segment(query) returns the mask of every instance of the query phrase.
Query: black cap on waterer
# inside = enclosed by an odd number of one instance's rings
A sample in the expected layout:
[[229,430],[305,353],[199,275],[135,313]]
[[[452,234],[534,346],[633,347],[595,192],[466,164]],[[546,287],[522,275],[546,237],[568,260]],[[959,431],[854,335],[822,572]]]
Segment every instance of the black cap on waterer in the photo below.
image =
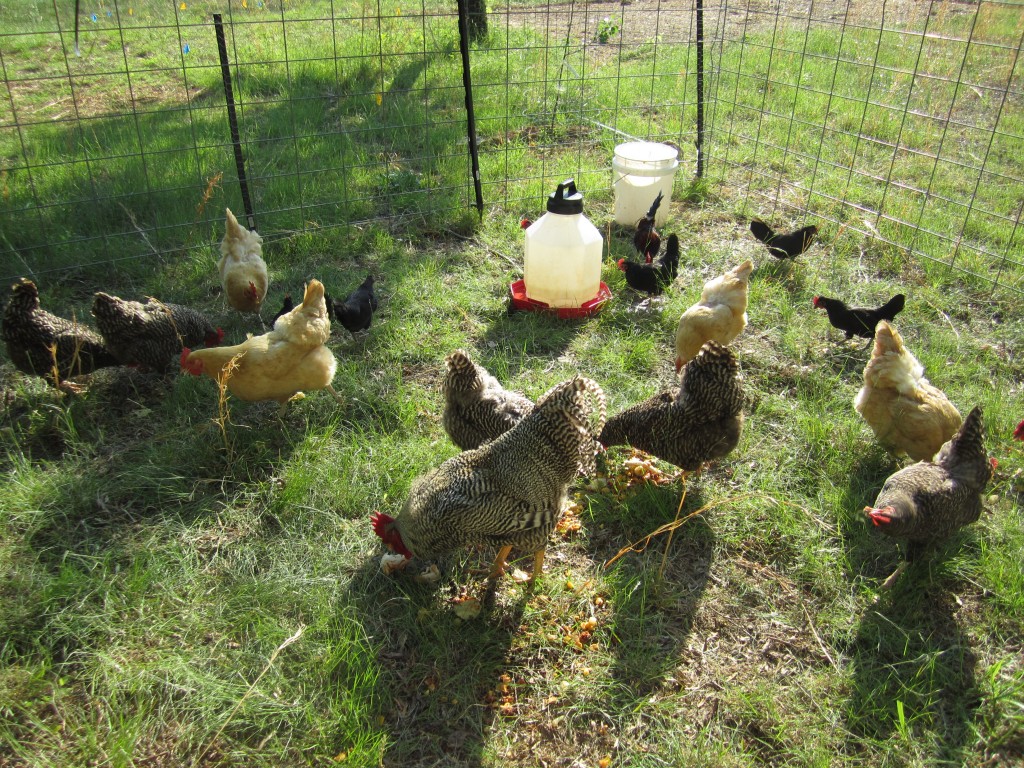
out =
[[556,214],[568,215],[581,214],[583,210],[583,194],[577,190],[574,179],[570,179],[558,184],[556,191],[547,198],[547,211]]

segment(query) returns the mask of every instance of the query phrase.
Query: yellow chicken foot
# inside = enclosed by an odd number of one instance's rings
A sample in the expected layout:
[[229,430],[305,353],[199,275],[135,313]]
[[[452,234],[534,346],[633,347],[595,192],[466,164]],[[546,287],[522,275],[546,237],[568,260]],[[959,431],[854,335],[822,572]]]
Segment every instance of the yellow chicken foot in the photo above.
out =
[[528,582],[530,588],[532,588],[538,577],[543,574],[543,564],[545,556],[545,549],[539,549],[534,555],[534,566]]
[[501,547],[488,575],[489,586],[493,585],[496,580],[504,574],[507,559],[512,549],[511,545]]
[[345,406],[345,401],[336,391],[331,384],[327,384],[325,387],[328,391],[340,405]]
[[908,566],[908,562],[904,561],[896,570],[896,571],[883,581],[879,588],[881,590],[886,590],[891,588],[895,583],[898,578]]

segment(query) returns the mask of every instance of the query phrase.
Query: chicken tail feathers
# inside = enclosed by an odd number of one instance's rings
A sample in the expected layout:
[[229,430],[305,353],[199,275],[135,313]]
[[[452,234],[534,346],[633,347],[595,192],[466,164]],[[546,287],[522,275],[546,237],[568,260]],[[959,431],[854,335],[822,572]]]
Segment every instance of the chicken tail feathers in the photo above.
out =
[[757,240],[763,243],[767,244],[774,238],[775,234],[773,230],[765,222],[755,219],[750,222],[750,230]]
[[897,294],[884,305],[880,309],[880,318],[886,320],[891,320],[904,309],[905,303],[905,296],[902,294]]
[[663,198],[663,194],[660,190],[649,209],[645,217],[653,221],[654,218]]

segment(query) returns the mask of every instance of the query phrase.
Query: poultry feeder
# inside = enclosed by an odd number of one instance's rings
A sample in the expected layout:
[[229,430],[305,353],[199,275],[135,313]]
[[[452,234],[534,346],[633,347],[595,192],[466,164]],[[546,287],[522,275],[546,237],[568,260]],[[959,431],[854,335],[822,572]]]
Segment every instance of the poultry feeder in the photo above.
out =
[[662,226],[667,219],[671,200],[674,176],[678,168],[678,150],[663,143],[635,141],[617,145],[612,161],[613,177],[613,188],[615,196],[614,219],[617,224],[629,227],[635,226],[638,220],[644,216],[659,193],[663,194],[662,202],[655,216],[655,226]]
[[559,184],[547,201],[547,213],[527,228],[525,234],[524,278],[511,284],[511,309],[531,311],[547,310],[555,312],[562,319],[590,316],[612,296],[610,290],[600,279],[603,242],[602,234],[583,214],[583,194],[577,190],[573,178]]

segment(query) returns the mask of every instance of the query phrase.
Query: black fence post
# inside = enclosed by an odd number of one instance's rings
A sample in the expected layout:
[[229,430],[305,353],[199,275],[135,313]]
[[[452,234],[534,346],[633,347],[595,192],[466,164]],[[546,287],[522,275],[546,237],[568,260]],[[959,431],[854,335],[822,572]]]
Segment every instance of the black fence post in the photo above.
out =
[[479,157],[476,134],[469,52],[470,35],[469,30],[469,21],[468,0],[458,0],[459,25],[463,80],[467,118],[467,132],[476,200],[476,207],[482,219],[484,206],[482,192],[479,164]]
[[221,66],[222,76],[227,106],[230,130],[239,182],[247,223],[248,229],[256,229],[253,209],[247,182],[244,157],[241,145],[234,99],[224,31],[221,14],[213,14]]

